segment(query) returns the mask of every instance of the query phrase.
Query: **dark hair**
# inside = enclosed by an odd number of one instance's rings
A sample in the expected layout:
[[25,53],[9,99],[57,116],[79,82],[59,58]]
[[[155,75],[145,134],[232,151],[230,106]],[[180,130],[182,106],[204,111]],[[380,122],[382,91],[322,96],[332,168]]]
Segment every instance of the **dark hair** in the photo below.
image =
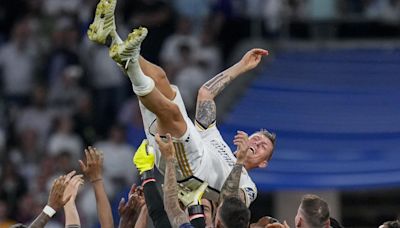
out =
[[330,226],[333,228],[343,228],[345,227],[336,220],[336,219],[331,217],[330,220]]
[[301,208],[303,217],[306,223],[311,227],[320,228],[325,227],[325,226],[329,220],[330,215],[329,210],[328,204],[322,199],[319,197],[315,195],[305,195],[302,199],[300,207]]
[[261,134],[267,138],[272,142],[272,146],[273,146],[270,156],[267,159],[267,161],[270,161],[272,157],[274,151],[276,140],[276,134],[265,129],[260,129],[260,130],[255,133],[257,133]]
[[387,221],[383,223],[384,227],[387,228],[400,228],[400,222],[399,220],[396,220],[392,221]]
[[224,227],[231,228],[247,228],[249,225],[250,215],[250,211],[243,202],[239,199],[235,197],[228,197],[223,201],[221,206],[219,210],[219,215]]

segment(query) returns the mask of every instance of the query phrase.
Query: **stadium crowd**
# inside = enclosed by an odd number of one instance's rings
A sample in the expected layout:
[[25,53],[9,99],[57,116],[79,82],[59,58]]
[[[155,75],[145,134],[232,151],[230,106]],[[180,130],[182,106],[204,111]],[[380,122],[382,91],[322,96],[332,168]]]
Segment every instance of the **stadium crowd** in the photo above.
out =
[[[55,227],[61,227],[63,219],[59,212],[50,220],[41,212],[45,204],[57,211],[64,207],[66,225],[78,225],[77,210],[83,227],[91,227],[99,218],[101,226],[110,227],[118,223],[111,218],[121,216],[120,226],[132,227],[136,221],[143,223],[148,212],[154,223],[159,220],[153,218],[152,212],[163,209],[162,202],[151,208],[147,198],[155,199],[159,196],[147,196],[146,188],[152,181],[143,183],[143,188],[132,187],[127,203],[119,201],[132,183],[140,183],[139,173],[132,163],[132,154],[145,136],[137,101],[119,68],[108,56],[108,49],[89,42],[85,35],[98,0],[16,0],[0,2],[0,171],[0,228],[17,222],[27,224],[39,215]],[[142,25],[148,27],[150,32],[142,47],[142,53],[148,59],[163,66],[171,81],[180,88],[188,110],[194,112],[197,89],[221,68],[237,42],[247,36],[247,21],[263,19],[265,36],[273,37],[281,32],[283,22],[289,18],[308,20],[308,7],[321,7],[317,1],[296,0],[280,1],[214,0],[172,1],[120,0],[117,10],[117,25],[122,34],[127,35],[129,26]],[[331,15],[358,15],[390,21],[398,21],[400,16],[400,1],[369,1],[354,0],[340,2]],[[305,196],[300,205],[299,212],[306,224],[317,222],[328,225],[329,211],[325,202],[316,196]],[[214,217],[221,217],[222,224],[226,224],[232,215],[217,214],[218,209],[214,208],[204,223],[210,224]],[[173,209],[166,208],[166,212],[170,225],[175,223]],[[83,176],[69,171],[81,169],[90,184],[83,185]],[[274,219],[262,218],[254,227],[262,227]],[[312,208],[321,204],[323,209],[314,215]],[[233,207],[223,204],[218,206],[224,212]],[[240,204],[233,196],[228,203],[233,205]],[[173,196],[174,201],[169,206],[174,207],[178,200]],[[248,223],[249,215],[243,218],[244,224]],[[243,209],[240,214],[248,214],[248,209]],[[88,149],[84,152],[87,145],[95,146]],[[81,190],[77,198],[77,190],[82,186]],[[147,224],[135,224],[142,228]]]

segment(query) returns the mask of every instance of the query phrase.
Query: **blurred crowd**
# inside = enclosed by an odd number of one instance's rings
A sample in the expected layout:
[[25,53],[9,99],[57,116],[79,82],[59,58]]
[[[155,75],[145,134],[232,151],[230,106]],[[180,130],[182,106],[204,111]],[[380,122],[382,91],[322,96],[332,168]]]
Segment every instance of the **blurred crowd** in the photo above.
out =
[[[97,46],[87,40],[86,31],[93,18],[96,0],[14,0],[0,2],[0,177],[0,221],[11,220],[27,223],[38,214],[47,198],[50,182],[54,177],[77,168],[85,146],[93,145],[104,152],[105,159],[104,170],[107,192],[111,200],[138,178],[131,162],[134,151],[144,137],[138,102],[132,92],[129,81],[109,57],[107,48]],[[149,28],[149,34],[142,46],[144,58],[163,67],[171,81],[179,87],[188,109],[193,111],[198,87],[223,68],[224,61],[239,41],[250,35],[249,22],[257,20],[262,22],[264,36],[273,37],[281,31],[283,24],[290,20],[311,20],[340,18],[344,16],[388,21],[398,23],[400,19],[400,0],[198,0],[119,0],[117,11],[117,27],[123,37],[134,27],[143,26]],[[85,188],[78,201],[78,206],[82,208],[82,217],[86,224],[93,224],[96,217],[94,194]]]

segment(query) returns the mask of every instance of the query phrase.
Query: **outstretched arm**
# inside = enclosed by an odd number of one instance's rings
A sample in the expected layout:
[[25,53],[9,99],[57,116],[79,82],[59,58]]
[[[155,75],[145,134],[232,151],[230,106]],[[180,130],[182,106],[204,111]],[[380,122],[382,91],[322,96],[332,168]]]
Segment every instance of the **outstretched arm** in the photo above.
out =
[[239,62],[222,72],[217,75],[205,83],[199,90],[197,99],[196,116],[196,120],[202,127],[206,128],[212,124],[216,119],[216,107],[214,99],[225,87],[241,74],[242,74],[256,67],[260,62],[262,57],[268,54],[267,50],[261,49],[253,49],[248,51]]
[[29,228],[43,228],[48,222],[54,214],[68,202],[71,197],[70,195],[64,197],[64,192],[68,184],[70,179],[75,172],[73,171],[66,175],[61,176],[56,179],[53,183],[50,192],[47,204],[44,210],[39,215],[29,226]]
[[68,202],[64,205],[65,223],[65,227],[72,228],[77,228],[81,226],[80,221],[79,214],[76,207],[75,201],[79,188],[79,187],[83,185],[83,178],[82,180],[83,175],[76,175],[71,178],[71,179],[69,183],[64,192],[64,198],[66,198],[70,195],[71,197]]
[[98,215],[101,227],[114,227],[113,219],[110,204],[107,197],[104,186],[102,174],[103,168],[103,154],[95,148],[89,146],[88,149],[85,149],[86,160],[86,164],[81,160],[79,160],[80,165],[82,170],[91,183],[93,187],[95,194]]
[[167,142],[163,142],[159,135],[156,133],[156,141],[160,149],[161,154],[165,158],[166,162],[166,167],[164,179],[164,189],[163,187],[164,194],[164,207],[169,219],[172,226],[175,227],[179,227],[184,224],[190,224],[189,219],[185,212],[180,208],[178,198],[178,190],[175,169],[175,165],[176,161],[175,156],[175,150],[172,142],[172,138],[170,134],[167,134]]

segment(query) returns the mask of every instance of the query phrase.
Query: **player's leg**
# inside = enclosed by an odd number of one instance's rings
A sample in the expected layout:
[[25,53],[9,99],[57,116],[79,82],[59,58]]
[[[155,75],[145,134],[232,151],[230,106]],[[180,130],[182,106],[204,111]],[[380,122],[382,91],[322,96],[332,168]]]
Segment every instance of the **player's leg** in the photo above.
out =
[[134,30],[122,44],[114,43],[110,49],[110,56],[119,64],[124,67],[132,83],[133,90],[140,100],[143,105],[157,116],[157,126],[160,134],[170,132],[175,137],[180,137],[186,132],[186,123],[177,105],[165,96],[155,87],[155,83],[153,79],[145,75],[140,66],[139,61],[140,46],[147,34],[147,28],[140,28]]
[[160,92],[167,98],[170,100],[174,99],[176,93],[175,92],[172,88],[165,72],[162,68],[150,62],[141,56],[139,58],[139,63],[142,70],[145,75],[151,77],[155,83],[155,85]]
[[[115,44],[122,44],[123,42],[118,34],[116,30],[115,19],[114,14],[117,0],[100,0],[96,8],[95,17],[87,32],[89,39],[97,43],[105,45],[109,47]],[[171,100],[175,97],[175,93],[170,84],[163,69],[140,56],[139,63],[145,75],[151,77],[154,81],[156,86],[162,94],[166,97]]]

